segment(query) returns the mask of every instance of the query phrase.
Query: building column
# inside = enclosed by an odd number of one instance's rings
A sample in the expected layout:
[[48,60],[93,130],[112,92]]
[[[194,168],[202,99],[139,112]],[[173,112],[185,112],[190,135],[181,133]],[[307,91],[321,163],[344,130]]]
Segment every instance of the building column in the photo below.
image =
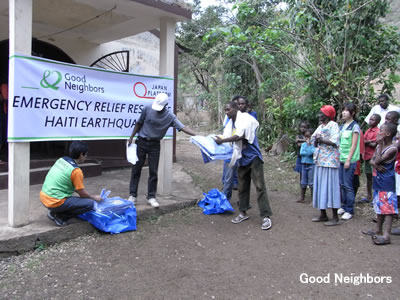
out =
[[[9,159],[8,164],[9,168],[8,175],[8,222],[11,227],[18,227],[28,224],[30,219],[29,202],[30,150],[30,143],[22,142],[21,143],[9,142]],[[32,0],[9,0],[9,50],[10,56],[17,54],[31,55],[32,39]],[[9,64],[9,105],[12,106],[14,95],[14,76],[15,72],[14,64]],[[11,108],[9,118],[9,123],[12,127],[14,116]]]
[[[174,77],[175,44],[175,29],[176,23],[173,19],[163,18],[160,21],[160,53],[159,76],[166,76]],[[163,139],[161,142],[161,146],[160,159],[158,173],[158,185],[157,190],[160,195],[167,196],[171,194],[172,190],[172,172],[173,150],[173,139]]]

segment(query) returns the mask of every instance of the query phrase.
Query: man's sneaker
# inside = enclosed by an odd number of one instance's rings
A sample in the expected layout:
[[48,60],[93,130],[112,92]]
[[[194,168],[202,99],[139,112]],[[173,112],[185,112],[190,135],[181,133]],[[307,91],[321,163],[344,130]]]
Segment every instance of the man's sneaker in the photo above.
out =
[[263,217],[263,220],[261,228],[263,230],[267,230],[271,228],[272,226],[272,222],[270,218],[269,217],[265,217],[264,219]]
[[349,220],[353,217],[352,216],[350,213],[346,212],[342,215],[341,219],[344,220]]
[[154,208],[158,208],[160,206],[158,202],[157,202],[155,198],[152,198],[148,199],[149,206],[150,205]]
[[250,217],[246,216],[248,215],[244,215],[240,213],[238,216],[231,220],[232,223],[236,224],[246,220]]
[[339,216],[340,215],[341,215],[345,213],[345,210],[343,208],[339,208],[337,212]]
[[129,196],[128,201],[130,201],[134,204],[136,204],[136,197],[132,196]]
[[57,226],[62,227],[66,226],[68,224],[65,221],[58,217],[57,216],[54,212],[48,211],[48,214],[47,215],[50,220],[56,223]]

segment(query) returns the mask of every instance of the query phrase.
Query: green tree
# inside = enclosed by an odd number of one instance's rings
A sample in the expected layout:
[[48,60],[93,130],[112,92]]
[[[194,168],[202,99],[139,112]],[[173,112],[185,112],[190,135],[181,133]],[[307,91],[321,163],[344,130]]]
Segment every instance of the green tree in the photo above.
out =
[[[396,73],[400,49],[399,38],[396,28],[383,24],[381,21],[388,11],[389,1],[340,0],[330,1],[318,0],[287,0],[288,8],[284,10],[278,10],[274,1],[264,1],[246,0],[235,6],[236,12],[236,22],[211,30],[206,37],[208,41],[219,41],[222,37],[226,44],[225,57],[230,58],[235,57],[242,62],[252,67],[258,90],[259,108],[264,114],[264,128],[282,133],[293,127],[293,120],[313,117],[323,102],[333,104],[340,112],[345,102],[352,101],[365,111],[369,111],[369,105],[375,98],[374,82],[382,83],[382,88],[379,93],[386,92],[390,94],[394,88],[394,83],[399,79]],[[268,106],[263,109],[263,102]]]
[[299,74],[306,82],[304,91],[310,98],[328,101],[341,111],[344,103],[350,101],[355,103],[365,110],[369,109],[368,104],[374,100],[375,94],[373,82],[382,82],[382,88],[379,92],[391,93],[398,78],[395,74],[397,67],[400,49],[399,35],[394,27],[383,24],[381,20],[387,13],[390,5],[389,1],[383,0],[368,1],[362,0],[338,0],[332,1],[314,0],[302,1],[288,0],[290,8],[288,12],[289,24],[287,29],[292,37],[291,46],[287,51],[281,48],[285,56],[299,68]]
[[[287,8],[278,10],[278,1],[245,0],[235,5],[231,18],[223,8],[207,10],[200,13],[199,18],[181,27],[182,44],[190,50],[191,70],[197,83],[202,86],[209,98],[218,99],[217,103],[235,94],[242,94],[253,100],[254,108],[258,111],[261,122],[261,139],[272,141],[282,134],[295,131],[295,124],[301,119],[314,120],[316,125],[316,116],[321,104],[328,103],[334,105],[340,112],[345,102],[352,101],[366,113],[377,94],[385,92],[390,94],[394,88],[394,83],[400,81],[397,73],[400,49],[400,40],[395,28],[381,22],[389,10],[389,0],[334,0],[330,1],[318,0],[286,0]],[[381,84],[381,90],[376,90],[377,82]]]
[[218,44],[211,45],[203,42],[204,35],[212,28],[223,24],[223,18],[226,18],[227,10],[221,6],[211,6],[202,11],[198,1],[196,1],[193,12],[193,19],[180,25],[177,31],[177,41],[184,53],[179,56],[180,72],[180,78],[179,83],[180,94],[193,94],[195,90],[196,96],[207,102],[210,111],[215,122],[221,122],[222,110],[222,103],[227,101],[223,92],[225,84],[224,79],[224,68],[221,68],[221,59],[223,51],[222,45]]

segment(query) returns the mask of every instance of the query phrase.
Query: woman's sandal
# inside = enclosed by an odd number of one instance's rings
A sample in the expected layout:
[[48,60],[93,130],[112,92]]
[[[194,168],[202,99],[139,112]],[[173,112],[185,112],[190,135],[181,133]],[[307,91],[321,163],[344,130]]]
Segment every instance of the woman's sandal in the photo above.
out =
[[343,224],[338,220],[335,220],[333,219],[324,223],[325,226],[335,226]]
[[325,222],[329,221],[328,217],[319,217],[321,216],[312,218],[312,222]]
[[377,232],[371,229],[367,229],[369,230],[364,230],[360,231],[363,233],[361,234],[372,236],[372,237],[377,235]]
[[385,239],[383,236],[379,235],[374,235],[372,238],[373,243],[376,245],[386,245],[391,243],[390,238],[389,239]]

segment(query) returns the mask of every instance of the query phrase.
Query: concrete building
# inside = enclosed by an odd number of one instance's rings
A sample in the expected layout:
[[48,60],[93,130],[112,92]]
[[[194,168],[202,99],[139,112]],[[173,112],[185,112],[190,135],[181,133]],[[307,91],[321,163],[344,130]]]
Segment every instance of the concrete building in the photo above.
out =
[[[16,53],[37,56],[72,63],[89,66],[96,62],[96,66],[147,75],[163,75],[174,76],[175,68],[175,23],[191,18],[191,8],[182,0],[56,0],[10,0],[0,2],[0,83],[8,83],[9,89],[13,90],[13,82],[8,81],[8,74],[15,70],[8,70],[8,57]],[[31,157],[40,159],[42,154],[57,156],[66,149],[65,143],[36,145],[28,143],[17,143],[11,142],[8,149],[9,226],[21,226],[29,223],[29,166]],[[162,145],[159,173],[160,177],[159,190],[160,194],[168,194],[172,188],[169,176],[172,166],[172,140],[165,140]],[[123,143],[116,141],[96,141],[96,146],[91,149],[104,149],[97,153],[90,152],[94,156],[106,156],[110,154],[103,150],[111,147],[115,153],[123,149]],[[159,38],[150,32],[158,32]]]

